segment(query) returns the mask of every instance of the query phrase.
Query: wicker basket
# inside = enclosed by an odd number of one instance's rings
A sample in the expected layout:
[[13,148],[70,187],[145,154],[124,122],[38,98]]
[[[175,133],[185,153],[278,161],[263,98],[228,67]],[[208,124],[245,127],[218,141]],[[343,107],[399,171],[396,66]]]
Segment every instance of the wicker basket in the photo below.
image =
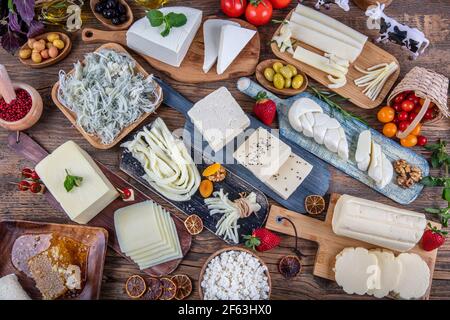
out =
[[413,91],[419,97],[425,100],[425,101],[420,111],[414,120],[406,130],[398,133],[397,136],[400,139],[405,138],[420,122],[425,114],[431,102],[437,106],[440,114],[434,119],[426,123],[429,124],[441,119],[444,117],[449,117],[450,113],[447,104],[447,95],[449,84],[449,80],[444,76],[433,71],[420,67],[414,67],[391,92],[388,98],[388,105],[392,105],[393,100],[397,94],[407,91]]

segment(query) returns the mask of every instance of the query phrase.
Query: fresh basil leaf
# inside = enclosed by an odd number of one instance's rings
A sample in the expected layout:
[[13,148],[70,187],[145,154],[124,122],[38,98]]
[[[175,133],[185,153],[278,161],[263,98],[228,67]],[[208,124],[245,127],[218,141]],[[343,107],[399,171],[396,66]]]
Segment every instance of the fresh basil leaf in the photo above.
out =
[[167,20],[172,27],[180,27],[186,24],[187,22],[187,18],[185,14],[171,12],[167,14]]
[[156,27],[161,26],[164,21],[164,14],[160,11],[155,9],[147,12],[147,17],[152,27]]
[[450,202],[450,188],[446,187],[448,188],[445,188],[443,189],[442,198],[448,202]]
[[35,13],[34,8],[35,10],[35,0],[13,0],[13,2],[16,8],[17,12],[23,21],[28,25],[30,25],[31,21],[33,20]]
[[425,177],[419,182],[425,186],[429,187],[433,187],[436,186],[436,182],[435,178],[430,176],[427,176]]
[[440,214],[441,212],[441,210],[436,208],[425,208],[424,210],[428,213],[436,214]]
[[428,144],[424,146],[425,149],[431,151],[439,150],[440,146],[439,144]]
[[165,37],[169,35],[171,29],[170,25],[166,23],[165,28],[160,34],[161,34],[161,36]]
[[70,178],[70,176],[66,176],[66,178],[64,182],[64,186],[67,192],[69,192],[73,189],[74,185],[74,183],[73,179]]
[[432,156],[431,160],[431,164],[433,168],[438,168],[439,166],[439,161],[437,157],[433,156]]

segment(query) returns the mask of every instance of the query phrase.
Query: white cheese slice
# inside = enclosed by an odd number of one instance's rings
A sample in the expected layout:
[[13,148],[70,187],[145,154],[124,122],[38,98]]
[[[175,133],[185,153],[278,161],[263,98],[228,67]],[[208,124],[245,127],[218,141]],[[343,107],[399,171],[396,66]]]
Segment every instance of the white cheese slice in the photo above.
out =
[[251,39],[255,36],[256,32],[255,30],[240,27],[232,25],[224,25],[221,30],[219,50],[218,55],[217,70],[217,74],[222,74],[231,64],[245,47]]
[[314,136],[313,125],[315,123],[310,122],[310,118],[307,115],[310,113],[305,113],[300,116],[300,122],[303,128],[303,134],[308,137],[312,137]]
[[314,113],[315,120],[314,133],[314,140],[319,144],[323,144],[324,142],[325,135],[328,129],[327,124],[331,119],[329,115],[321,113]]
[[228,20],[214,19],[207,19],[203,24],[203,28],[204,44],[205,48],[204,53],[204,59],[203,70],[206,74],[217,61],[220,43],[222,26],[227,25],[233,25],[239,27],[239,23],[232,21]]
[[274,191],[286,201],[292,194],[298,188],[311,172],[313,166],[297,155],[293,153],[289,157],[287,161],[281,166],[277,174],[274,175],[266,181],[266,185],[270,187]]
[[211,148],[216,152],[220,150],[242,132],[250,125],[250,120],[226,87],[221,87],[199,101],[188,111],[189,117],[197,129],[208,142]]
[[397,258],[402,266],[402,271],[397,285],[393,291],[399,295],[403,299],[418,299],[425,295],[430,284],[430,269],[426,263],[419,255],[411,253],[402,253]]
[[374,289],[369,290],[368,293],[378,298],[382,298],[386,296],[393,290],[397,287],[402,271],[402,265],[392,252],[387,250],[378,249],[376,250],[371,250],[369,251],[377,256],[378,264],[380,275],[379,282]]
[[127,47],[137,52],[173,66],[179,67],[187,53],[192,42],[200,26],[202,19],[202,11],[193,8],[185,7],[166,7],[159,10],[165,14],[172,12],[185,14],[187,18],[187,22],[184,26],[172,28],[167,36],[163,37],[161,33],[164,29],[164,23],[159,27],[152,27],[147,17],[144,17],[135,22],[129,29],[126,34]]
[[336,282],[341,286],[346,293],[362,295],[366,294],[368,290],[373,289],[379,280],[378,265],[377,256],[366,249],[358,247],[359,248],[346,248],[336,256],[336,261],[334,269]]
[[[81,224],[86,224],[99,213],[108,205],[118,197],[118,192],[108,180],[101,170],[90,156],[73,141],[67,141],[55,150],[36,165],[35,169],[42,181],[64,210],[71,220]],[[66,170],[72,175],[82,177],[83,179],[79,187],[74,187],[70,192],[66,191],[64,184],[67,175]]]
[[355,154],[355,160],[357,163],[358,168],[363,171],[367,171],[369,167],[371,156],[372,143],[372,139],[370,130],[365,130],[360,133],[360,134],[358,139],[356,153]]
[[372,142],[371,159],[368,171],[368,174],[377,184],[381,182],[383,173],[382,168],[382,163],[383,155],[382,151],[381,146],[373,141]]
[[349,157],[349,152],[348,143],[344,134],[344,138],[341,137],[339,141],[338,150],[338,154],[340,158],[347,161]]
[[403,252],[412,249],[420,240],[426,227],[427,221],[424,215],[419,213],[393,207],[380,203],[347,195],[343,195],[338,200],[335,207],[332,222],[332,229],[335,234],[355,239],[396,251]]
[[393,177],[394,170],[392,164],[388,159],[384,153],[382,155],[382,180],[378,183],[378,187],[383,188],[390,183]]
[[324,144],[328,150],[334,153],[337,153],[338,151],[340,137],[339,136],[339,130],[338,128],[334,128],[332,129],[328,128],[324,138]]
[[331,66],[329,58],[323,56],[316,53],[303,48],[301,46],[297,46],[294,53],[293,58],[297,60],[313,67],[337,78],[345,78],[345,73]]

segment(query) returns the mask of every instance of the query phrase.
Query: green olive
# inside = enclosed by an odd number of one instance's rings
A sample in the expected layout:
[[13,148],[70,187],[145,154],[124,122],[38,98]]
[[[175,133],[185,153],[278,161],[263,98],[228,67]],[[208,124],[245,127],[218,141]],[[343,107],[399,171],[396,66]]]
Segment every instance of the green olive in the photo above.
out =
[[304,81],[304,80],[303,76],[299,74],[300,75],[296,75],[292,80],[292,88],[297,89],[299,89],[302,85]]
[[285,78],[285,81],[284,88],[291,88],[292,80],[292,78]]
[[273,83],[275,87],[275,88],[279,89],[283,89],[285,85],[285,79],[280,73],[276,73],[274,76]]
[[292,78],[293,74],[291,69],[287,66],[283,66],[279,71],[284,78],[288,79]]
[[274,69],[273,69],[269,67],[268,67],[264,69],[264,76],[267,80],[268,81],[273,82],[273,80],[275,73]]
[[292,73],[292,75],[293,77],[297,75],[298,73],[297,68],[294,66],[290,64],[288,64],[287,67],[289,67],[291,69]]
[[279,71],[283,66],[284,65],[280,62],[275,62],[272,67],[274,71],[278,73]]

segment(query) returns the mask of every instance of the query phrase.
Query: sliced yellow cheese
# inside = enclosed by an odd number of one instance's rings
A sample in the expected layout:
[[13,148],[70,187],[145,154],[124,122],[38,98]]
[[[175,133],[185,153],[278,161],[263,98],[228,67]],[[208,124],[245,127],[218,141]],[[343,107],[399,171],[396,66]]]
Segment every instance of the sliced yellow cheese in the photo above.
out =
[[320,70],[337,78],[344,78],[345,74],[341,71],[334,68],[329,64],[329,59],[325,57],[303,48],[298,45],[293,55],[294,59],[295,59],[300,61],[315,68]]

